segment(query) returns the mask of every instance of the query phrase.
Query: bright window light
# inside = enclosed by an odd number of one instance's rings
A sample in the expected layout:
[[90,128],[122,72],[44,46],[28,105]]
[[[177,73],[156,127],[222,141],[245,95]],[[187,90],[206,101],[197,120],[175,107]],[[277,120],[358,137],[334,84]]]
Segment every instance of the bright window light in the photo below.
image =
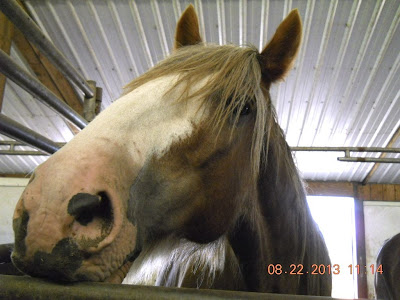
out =
[[[329,253],[332,266],[336,264],[340,267],[340,274],[332,274],[332,297],[337,298],[358,298],[357,285],[357,274],[355,274],[354,267],[356,264],[356,251],[354,199],[350,197],[307,196],[307,200],[313,217],[320,229],[325,239]],[[349,265],[353,265],[353,271],[350,271]]]

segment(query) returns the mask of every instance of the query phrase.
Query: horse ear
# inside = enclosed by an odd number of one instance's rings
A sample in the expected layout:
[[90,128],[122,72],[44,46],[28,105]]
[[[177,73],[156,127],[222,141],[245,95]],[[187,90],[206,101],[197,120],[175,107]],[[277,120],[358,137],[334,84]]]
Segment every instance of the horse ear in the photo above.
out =
[[181,17],[178,22],[176,30],[175,37],[174,50],[184,46],[193,45],[203,42],[200,36],[198,18],[194,8],[192,4],[190,4],[183,13]]
[[299,50],[302,36],[302,25],[299,13],[297,9],[294,9],[279,26],[270,42],[269,42],[261,53],[261,58],[260,62],[262,71],[263,81],[269,84],[279,79],[283,79],[291,67]]

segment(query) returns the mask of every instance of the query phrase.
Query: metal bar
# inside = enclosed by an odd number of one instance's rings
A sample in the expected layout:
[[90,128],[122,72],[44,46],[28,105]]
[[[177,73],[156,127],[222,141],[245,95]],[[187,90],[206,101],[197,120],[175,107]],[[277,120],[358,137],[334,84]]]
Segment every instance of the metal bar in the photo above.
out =
[[339,157],[337,158],[339,161],[350,162],[358,162],[377,163],[400,163],[400,157],[399,159],[393,158],[374,158],[356,157]]
[[81,282],[77,283],[59,284],[40,279],[21,276],[0,275],[0,280],[1,284],[0,295],[0,299],[55,299],[59,300],[70,299],[103,299],[118,300],[128,299],[132,300],[136,299],[140,300],[145,299],[185,299],[192,300],[211,299],[215,300],[220,299],[242,299],[287,300],[291,299],[298,300],[323,300],[334,299],[329,297],[298,295],[289,295],[249,292],[198,289],[182,288],[171,288],[151,286],[120,285],[114,284]]
[[[11,140],[3,141],[5,140],[0,140],[0,146],[26,146],[26,143],[21,142],[19,141]],[[66,144],[67,143],[61,142],[55,142],[60,148]]]
[[[291,147],[291,151],[306,151],[313,152],[311,151],[332,152],[345,152],[349,149],[354,152],[375,152],[396,153],[400,153],[400,148],[379,148],[357,147]],[[0,150],[0,155],[43,155],[41,151],[19,150],[10,149],[8,150]],[[375,162],[377,159],[379,163],[385,161],[380,161],[380,158],[372,158],[352,157],[348,156],[352,160],[346,160],[346,157],[338,159],[341,161],[369,162]],[[0,145],[9,146],[13,145],[13,147],[18,146],[24,146],[24,143],[13,141],[0,141]],[[397,158],[387,159],[386,160],[387,163],[396,163],[400,162]],[[64,143],[56,143],[60,148],[66,144]],[[100,94],[98,90],[97,95]]]
[[61,148],[58,145],[49,139],[39,134],[9,118],[2,114],[0,114],[0,133],[12,138],[18,140],[47,153],[52,154]]
[[377,152],[396,153],[400,153],[400,148],[376,147],[290,147],[291,151],[318,151],[325,152],[323,151],[330,152],[344,152],[348,151],[353,152]]
[[20,150],[0,150],[0,155],[14,155],[19,156],[23,155],[30,156],[46,156],[49,154],[42,152],[38,151]]
[[39,81],[24,70],[7,55],[4,51],[0,50],[0,71],[5,75],[39,100],[47,104],[57,112],[63,116],[77,126],[82,129],[88,124],[86,120],[77,113],[69,106],[65,103],[60,100],[57,96],[46,87],[39,82]]
[[[24,143],[22,143],[18,141],[0,141],[0,146],[7,146],[10,148],[6,149],[0,149],[0,155],[19,155],[40,156],[47,156],[48,154],[44,152],[35,150],[16,150],[16,148],[14,147],[28,146]],[[66,144],[67,143],[54,143],[60,148]]]
[[4,0],[0,2],[0,8],[7,17],[13,22],[16,27],[20,29],[27,39],[38,47],[41,52],[45,54],[48,59],[63,73],[68,80],[76,85],[88,97],[93,97],[93,92],[85,80],[75,69],[49,39],[43,34],[38,26],[20,6],[15,0]]

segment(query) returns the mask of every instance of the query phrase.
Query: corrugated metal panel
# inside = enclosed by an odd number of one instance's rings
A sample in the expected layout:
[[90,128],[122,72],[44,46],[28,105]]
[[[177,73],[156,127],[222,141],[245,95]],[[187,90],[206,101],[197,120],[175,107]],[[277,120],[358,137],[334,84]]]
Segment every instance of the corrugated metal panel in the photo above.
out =
[[[279,121],[287,136],[288,143],[292,146],[360,146],[385,147],[400,124],[400,0],[372,0],[360,1],[337,0],[327,1],[290,0],[284,1],[262,0],[234,0],[230,1],[216,0],[191,1],[175,0],[128,1],[92,0],[88,1],[72,0],[43,1],[27,0],[25,2],[31,14],[45,32],[85,77],[97,81],[98,86],[103,87],[103,109],[120,95],[122,86],[158,62],[171,51],[176,22],[181,13],[190,2],[194,3],[200,19],[201,31],[206,40],[213,43],[253,44],[262,49],[281,21],[292,9],[298,8],[303,20],[304,32],[303,44],[294,69],[283,83],[272,87],[271,94],[278,113]],[[337,162],[336,157],[342,153],[296,153],[298,165],[306,179],[321,180],[362,181],[374,164]],[[69,140],[68,130],[62,120],[58,125],[42,118],[29,125],[56,141]],[[381,164],[370,180],[374,182],[400,183],[400,166],[395,164]],[[29,119],[25,113],[20,114],[13,112],[12,116],[17,120]],[[62,128],[59,133],[51,131],[48,127],[53,125]],[[7,93],[5,103],[17,100]],[[29,110],[35,111],[35,104],[29,103]],[[1,164],[6,159],[1,157]]]

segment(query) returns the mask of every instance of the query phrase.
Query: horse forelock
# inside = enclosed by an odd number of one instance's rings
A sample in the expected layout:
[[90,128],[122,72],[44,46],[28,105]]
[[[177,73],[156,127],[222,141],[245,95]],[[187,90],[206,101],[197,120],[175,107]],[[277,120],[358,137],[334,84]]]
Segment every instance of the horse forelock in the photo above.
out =
[[[258,50],[254,47],[240,47],[229,45],[222,46],[210,45],[195,45],[181,48],[144,74],[134,80],[123,89],[125,95],[145,83],[160,77],[172,74],[177,74],[179,78],[167,93],[179,86],[182,92],[176,101],[184,101],[196,97],[204,105],[214,108],[210,116],[211,120],[208,124],[218,130],[233,118],[232,131],[239,120],[241,110],[246,104],[256,111],[251,154],[252,166],[254,180],[258,177],[260,165],[267,156],[268,137],[272,125],[276,123],[274,110],[269,99],[267,88],[262,84]],[[207,78],[204,85],[194,91],[191,87]]]

